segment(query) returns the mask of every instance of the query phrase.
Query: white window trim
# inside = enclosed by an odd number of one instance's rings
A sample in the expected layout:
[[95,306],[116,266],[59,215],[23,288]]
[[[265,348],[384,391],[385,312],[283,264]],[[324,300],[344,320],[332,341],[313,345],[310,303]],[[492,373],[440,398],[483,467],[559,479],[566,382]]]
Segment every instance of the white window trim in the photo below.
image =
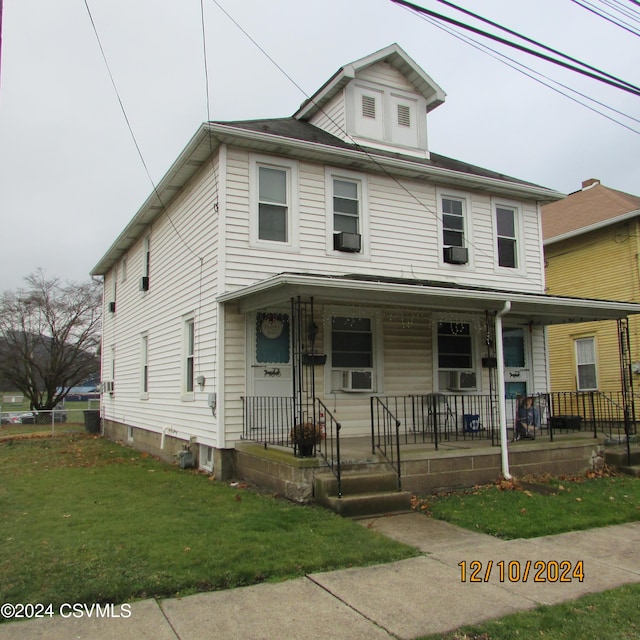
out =
[[[370,259],[370,251],[369,212],[368,187],[368,178],[366,174],[330,167],[326,167],[325,171],[326,235],[326,250],[328,255],[350,259]],[[359,213],[359,229],[361,237],[361,251],[352,253],[334,250],[334,221],[333,198],[333,179],[342,179],[346,181],[358,183],[360,212]]]
[[[499,198],[492,198],[491,203],[492,227],[495,260],[494,261],[495,271],[504,274],[521,274],[525,272],[524,265],[524,258],[523,223],[523,208],[522,203],[515,201]],[[515,213],[516,260],[517,264],[515,268],[499,266],[498,243],[497,216],[497,207],[503,207],[509,209],[513,209]]]
[[[468,391],[471,394],[476,394],[482,392],[482,375],[480,345],[481,342],[474,331],[474,317],[468,316],[451,317],[449,314],[445,315],[434,314],[432,326],[433,380],[433,391],[454,394],[458,394],[465,393],[465,391],[453,391],[447,387],[441,388],[439,375],[440,371],[448,372],[460,370],[476,374],[476,388]],[[439,358],[438,339],[438,324],[449,322],[467,324],[470,326],[471,347],[471,353],[473,361],[473,367],[470,369],[440,369],[438,363]]]
[[[437,224],[438,254],[438,263],[441,268],[456,271],[463,269],[474,269],[474,253],[472,199],[469,193],[452,189],[436,188],[436,195]],[[443,240],[444,225],[443,224],[443,211],[442,202],[443,198],[462,200],[464,204],[464,231],[464,246],[467,250],[468,254],[468,262],[463,265],[456,265],[445,262],[443,252],[445,246]]]
[[[573,340],[574,358],[575,364],[575,371],[576,391],[597,391],[599,382],[598,379],[598,354],[596,337],[593,335],[586,335],[584,336],[574,337]],[[593,363],[595,376],[595,388],[582,388],[580,385],[580,380],[578,368],[579,364],[578,357],[578,341],[591,340],[593,345],[594,359]],[[587,364],[586,362],[581,364]]]
[[370,391],[357,392],[372,395],[381,395],[384,391],[384,346],[382,316],[380,310],[349,307],[329,306],[324,309],[324,348],[328,358],[324,371],[325,377],[324,381],[325,397],[329,397],[335,394],[351,395],[351,392],[345,392],[339,389],[332,389],[333,370],[344,370],[344,368],[333,368],[331,359],[332,355],[332,320],[334,316],[343,317],[366,318],[371,319],[373,351],[373,374],[372,378],[374,390]]
[[[196,376],[195,363],[195,359],[197,348],[197,329],[195,325],[195,314],[191,313],[182,317],[182,332],[181,367],[181,400],[185,402],[195,401]],[[187,391],[187,360],[189,352],[189,332],[188,328],[190,323],[193,323],[194,328],[193,349],[193,391]]]
[[[140,338],[140,400],[148,400],[149,396],[149,335],[147,331],[141,333]],[[146,369],[146,375],[147,387],[145,391],[145,367]]]
[[[214,447],[210,445],[202,443],[199,443],[199,453],[198,457],[199,467],[201,469],[209,472],[213,472],[214,464]],[[211,454],[211,460],[207,463],[204,459],[204,453],[206,449],[210,450]]]
[[[277,251],[299,251],[299,245],[298,166],[297,162],[282,158],[253,154],[249,155],[249,203],[250,207],[249,222],[250,245],[254,248],[267,249]],[[259,239],[258,220],[259,190],[259,173],[258,168],[262,166],[287,171],[287,204],[288,208],[287,223],[287,242],[265,240]]]

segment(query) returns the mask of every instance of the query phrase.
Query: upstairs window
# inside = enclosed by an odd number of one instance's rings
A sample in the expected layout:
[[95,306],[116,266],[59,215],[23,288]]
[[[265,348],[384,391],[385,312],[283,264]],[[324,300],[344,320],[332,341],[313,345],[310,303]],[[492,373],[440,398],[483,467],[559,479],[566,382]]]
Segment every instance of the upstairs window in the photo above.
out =
[[360,213],[359,194],[359,186],[357,182],[338,179],[333,179],[333,186],[334,233],[344,232],[356,234],[360,233],[359,217]]
[[442,197],[442,204],[443,246],[465,247],[465,242],[464,200],[460,199],[456,199],[448,197]]
[[289,214],[287,180],[287,173],[286,169],[261,166],[258,169],[259,173],[258,216],[258,239],[263,240],[288,243],[288,218]]
[[250,242],[253,247],[283,251],[298,250],[297,189],[297,162],[285,159],[251,154],[249,168],[249,195],[250,213],[249,226]]
[[498,263],[500,267],[513,268],[518,268],[517,253],[516,222],[516,209],[503,206],[496,206],[496,213],[497,246],[498,252]]

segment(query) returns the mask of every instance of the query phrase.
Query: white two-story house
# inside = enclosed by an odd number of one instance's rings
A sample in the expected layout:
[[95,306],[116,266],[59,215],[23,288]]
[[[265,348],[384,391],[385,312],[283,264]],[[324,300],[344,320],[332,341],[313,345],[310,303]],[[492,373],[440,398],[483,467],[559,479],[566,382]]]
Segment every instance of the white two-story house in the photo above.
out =
[[286,444],[291,423],[323,419],[325,408],[340,425],[342,437],[371,434],[372,399],[429,395],[494,396],[501,430],[508,426],[508,396],[548,390],[545,327],[549,324],[601,318],[618,319],[638,310],[634,304],[545,296],[540,206],[563,197],[552,190],[431,152],[427,132],[429,112],[445,103],[445,92],[396,44],[342,67],[289,118],[203,124],[154,191],[91,272],[104,278],[105,297],[102,360],[102,415],[105,433],[157,453],[170,455],[189,444],[201,466],[224,478],[231,472],[234,448],[243,439],[268,440],[269,433]]

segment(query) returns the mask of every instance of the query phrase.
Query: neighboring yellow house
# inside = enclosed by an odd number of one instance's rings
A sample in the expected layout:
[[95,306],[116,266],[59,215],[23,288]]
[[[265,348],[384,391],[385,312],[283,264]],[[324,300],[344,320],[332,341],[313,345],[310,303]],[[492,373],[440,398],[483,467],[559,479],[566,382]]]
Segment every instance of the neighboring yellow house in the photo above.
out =
[[[571,194],[565,199],[542,207],[543,232],[546,274],[546,293],[553,295],[562,295],[634,302],[640,302],[640,197],[635,196],[603,186],[598,179],[584,181],[581,190]],[[553,326],[548,328],[548,344],[552,391],[594,390],[615,392],[621,390],[621,363],[616,321],[605,321]],[[634,389],[640,388],[640,318],[632,315],[629,319],[630,359]]]

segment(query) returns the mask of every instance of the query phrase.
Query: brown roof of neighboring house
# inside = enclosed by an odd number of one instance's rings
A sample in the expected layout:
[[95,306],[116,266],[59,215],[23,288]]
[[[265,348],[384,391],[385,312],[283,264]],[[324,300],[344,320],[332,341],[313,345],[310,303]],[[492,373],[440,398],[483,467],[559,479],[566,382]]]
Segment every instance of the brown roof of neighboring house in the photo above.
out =
[[582,190],[572,193],[562,200],[543,206],[542,213],[543,239],[546,240],[587,227],[610,220],[629,212],[640,209],[640,197],[636,196],[604,186],[597,180],[584,181]]

